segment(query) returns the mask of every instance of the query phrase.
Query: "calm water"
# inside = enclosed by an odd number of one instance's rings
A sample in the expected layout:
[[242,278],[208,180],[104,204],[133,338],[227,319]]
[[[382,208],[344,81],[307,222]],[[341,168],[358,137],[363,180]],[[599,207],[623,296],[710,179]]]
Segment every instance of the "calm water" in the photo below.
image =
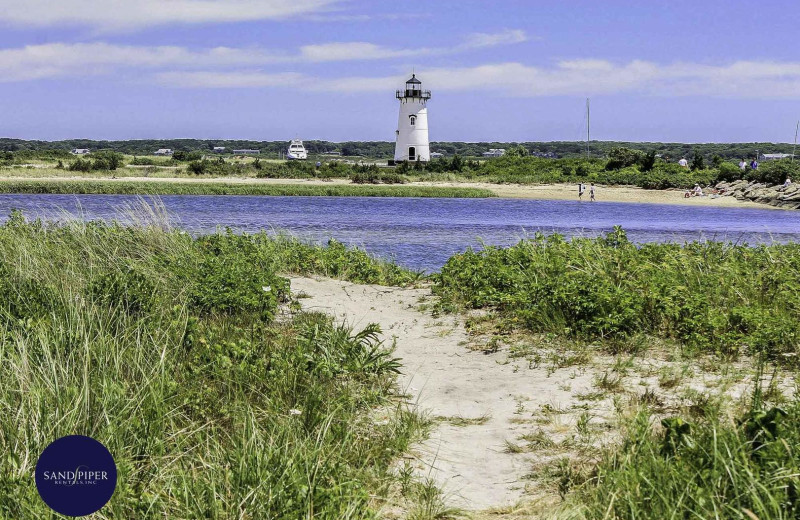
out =
[[[499,199],[453,199],[328,197],[191,196],[161,196],[160,200],[174,225],[195,233],[213,232],[220,226],[228,226],[238,231],[284,230],[307,240],[320,241],[334,238],[347,244],[361,246],[373,253],[411,267],[430,271],[439,269],[450,255],[481,244],[509,245],[537,231],[561,233],[570,236],[594,236],[618,225],[624,226],[631,240],[639,242],[665,241],[726,240],[751,243],[800,241],[800,212],[751,209],[691,207],[647,204]],[[65,211],[83,219],[126,220],[122,207],[141,205],[138,197],[118,195],[0,195],[0,217],[5,218],[13,208],[21,209],[28,218],[63,219]]]

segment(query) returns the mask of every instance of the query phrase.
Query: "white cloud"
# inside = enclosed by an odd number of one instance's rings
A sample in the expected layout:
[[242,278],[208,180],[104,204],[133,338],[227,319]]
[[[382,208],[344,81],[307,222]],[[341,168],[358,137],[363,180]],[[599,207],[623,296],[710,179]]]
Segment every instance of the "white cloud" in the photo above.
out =
[[[361,59],[385,60],[412,55],[410,50],[392,49],[364,42],[328,44],[304,47],[298,52],[275,52],[262,48],[236,48],[220,47],[196,50],[175,46],[126,46],[98,42],[75,44],[55,43],[0,50],[0,83],[62,77],[100,75],[151,80],[170,87],[187,88],[297,88],[309,91],[324,90],[348,93],[390,91],[402,85],[407,75],[323,77],[280,70],[285,64],[303,62],[309,64],[322,61]],[[717,65],[683,62],[665,64],[640,60],[621,63],[595,59],[574,59],[555,63],[549,66],[535,66],[514,62],[497,63],[466,67],[443,67],[418,70],[418,75],[434,92],[485,91],[493,95],[529,97],[569,95],[592,96],[611,94],[800,99],[800,62],[768,62],[742,61]],[[480,47],[516,41],[525,36],[512,31],[505,34],[474,36],[457,48],[472,45]],[[262,70],[268,66],[274,70]]]
[[505,32],[494,35],[482,35],[476,40],[474,34],[467,43],[452,48],[432,49],[408,49],[394,50],[366,42],[335,43],[304,46],[297,52],[275,52],[260,48],[240,48],[220,47],[197,50],[176,46],[140,46],[118,45],[101,42],[69,44],[55,43],[0,50],[0,83],[75,75],[94,75],[107,73],[117,69],[141,68],[146,69],[193,69],[208,70],[246,66],[258,66],[289,62],[318,62],[386,59],[463,51],[474,46],[499,45],[507,42],[518,41],[522,35]]
[[186,24],[285,19],[294,16],[327,11],[341,0],[56,0],[3,0],[0,10],[0,24],[28,27],[42,27],[58,25],[88,26],[103,30],[126,30],[168,24]]
[[418,47],[395,49],[366,42],[354,42],[330,43],[304,46],[300,48],[303,59],[316,62],[358,60],[370,60],[387,59],[412,56],[417,57],[458,53],[474,49],[519,43],[523,42],[528,39],[524,31],[508,29],[497,33],[476,33],[469,36],[463,43],[449,47]]
[[365,60],[386,59],[424,54],[429,54],[429,51],[425,49],[416,49],[418,50],[405,49],[395,50],[371,43],[363,42],[347,42],[345,43],[333,43],[314,45],[309,45],[301,47],[301,54],[304,60],[316,62],[358,60]]
[[[426,85],[439,92],[485,90],[491,94],[527,97],[540,97],[564,95],[586,96],[629,93],[664,96],[695,96],[741,98],[783,98],[800,99],[800,62],[759,62],[741,61],[723,65],[709,65],[679,62],[667,64],[636,60],[620,64],[608,60],[565,60],[550,67],[538,67],[517,63],[490,64],[470,67],[435,68],[419,70],[418,75]],[[312,88],[347,92],[380,91],[402,83],[404,76],[378,77],[351,77],[315,82]]]
[[526,42],[528,38],[524,31],[508,29],[498,33],[475,33],[469,36],[466,43],[461,47],[472,49],[519,43]]
[[219,47],[198,51],[189,50],[183,47],[171,46],[144,47],[138,46],[122,46],[99,42],[82,44],[67,44],[59,43],[29,46],[13,49],[0,49],[0,82],[6,82],[75,75],[92,75],[105,74],[122,69],[207,68],[232,67],[278,63],[290,59],[284,55],[271,53],[262,49],[233,48]]
[[156,81],[163,85],[184,88],[237,88],[296,87],[306,83],[312,79],[298,73],[267,73],[256,71],[213,72],[208,71],[181,71],[157,73],[155,77]]

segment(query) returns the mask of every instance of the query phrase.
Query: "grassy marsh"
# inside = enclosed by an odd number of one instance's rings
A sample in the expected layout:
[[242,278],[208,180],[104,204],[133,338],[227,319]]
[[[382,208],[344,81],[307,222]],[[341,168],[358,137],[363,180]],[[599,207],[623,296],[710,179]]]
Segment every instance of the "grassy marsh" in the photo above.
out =
[[228,183],[176,182],[158,181],[90,180],[45,180],[28,179],[24,180],[0,180],[0,193],[53,194],[118,194],[141,195],[248,195],[271,196],[332,196],[467,198],[483,198],[496,196],[489,190],[474,188],[417,186],[355,185],[310,185],[288,184]]

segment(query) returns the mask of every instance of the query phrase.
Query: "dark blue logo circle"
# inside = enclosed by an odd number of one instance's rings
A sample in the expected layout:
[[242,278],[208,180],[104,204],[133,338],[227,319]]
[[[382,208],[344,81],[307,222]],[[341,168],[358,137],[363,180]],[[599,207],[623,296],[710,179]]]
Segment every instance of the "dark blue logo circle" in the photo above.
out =
[[89,515],[99,510],[109,501],[115,490],[117,478],[117,470],[112,455],[104,445],[90,437],[79,435],[72,435],[59,438],[53,442],[42,452],[35,469],[35,480],[38,492],[45,503],[56,512],[73,517]]

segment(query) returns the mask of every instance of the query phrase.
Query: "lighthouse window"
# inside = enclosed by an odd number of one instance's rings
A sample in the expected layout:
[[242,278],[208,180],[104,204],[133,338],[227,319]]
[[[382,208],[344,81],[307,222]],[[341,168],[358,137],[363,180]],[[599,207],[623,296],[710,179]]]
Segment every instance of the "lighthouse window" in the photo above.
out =
[[411,126],[415,126],[416,116],[410,116],[410,124]]

